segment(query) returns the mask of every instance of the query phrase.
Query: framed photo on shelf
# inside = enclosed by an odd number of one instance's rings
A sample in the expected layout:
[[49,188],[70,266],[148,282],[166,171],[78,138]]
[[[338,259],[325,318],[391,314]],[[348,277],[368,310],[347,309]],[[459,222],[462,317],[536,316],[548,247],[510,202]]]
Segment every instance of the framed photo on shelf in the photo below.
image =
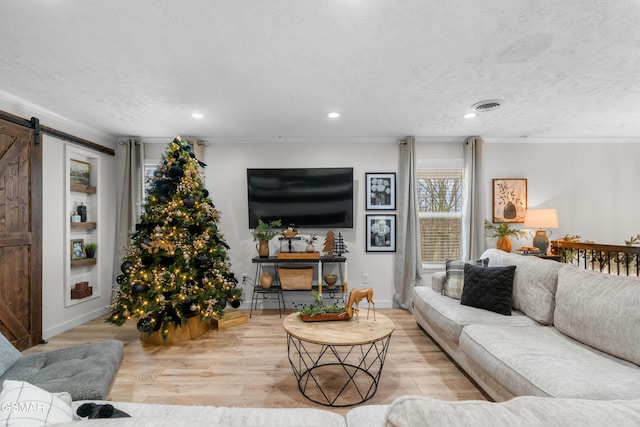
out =
[[70,183],[75,184],[90,185],[90,171],[91,167],[90,163],[74,159],[70,159],[70,165],[69,169],[70,173]]
[[396,215],[372,215],[366,214],[366,252],[396,252]]
[[366,189],[366,210],[396,210],[396,173],[365,173]]
[[71,248],[71,260],[85,259],[86,258],[86,254],[84,240],[82,239],[73,239],[70,246]]
[[501,178],[497,179],[493,179],[493,223],[523,223],[528,204],[527,197],[527,179],[515,178]]

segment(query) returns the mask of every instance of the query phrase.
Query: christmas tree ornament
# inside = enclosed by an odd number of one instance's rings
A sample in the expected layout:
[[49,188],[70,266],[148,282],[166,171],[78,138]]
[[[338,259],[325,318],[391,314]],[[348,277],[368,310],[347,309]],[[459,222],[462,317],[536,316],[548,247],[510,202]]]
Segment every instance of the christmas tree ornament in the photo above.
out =
[[148,291],[150,287],[141,283],[135,283],[132,287],[131,291],[133,295],[140,295]]
[[122,263],[120,268],[122,272],[123,273],[127,274],[132,267],[132,266],[131,262],[127,261],[126,261]]
[[123,274],[117,276],[116,279],[117,284],[121,284],[126,283],[127,279],[127,276]]
[[190,208],[194,207],[195,202],[195,198],[192,196],[188,196],[190,197],[186,197],[183,201],[183,203],[186,207]]
[[170,178],[179,178],[183,176],[184,175],[184,171],[183,170],[180,166],[174,165],[169,170],[167,174]]
[[149,317],[145,317],[139,319],[136,326],[137,326],[138,331],[143,332],[149,332],[153,330],[153,325],[151,322]]
[[240,300],[233,300],[231,303],[232,308],[236,309],[240,307],[241,303]]

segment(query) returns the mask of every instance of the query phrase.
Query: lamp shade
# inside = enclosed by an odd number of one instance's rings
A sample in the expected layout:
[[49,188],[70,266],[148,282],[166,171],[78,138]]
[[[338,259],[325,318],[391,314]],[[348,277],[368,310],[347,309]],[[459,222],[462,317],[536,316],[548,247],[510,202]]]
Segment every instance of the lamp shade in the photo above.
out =
[[558,222],[557,209],[529,209],[525,211],[524,228],[546,229],[553,228],[558,228],[559,226]]

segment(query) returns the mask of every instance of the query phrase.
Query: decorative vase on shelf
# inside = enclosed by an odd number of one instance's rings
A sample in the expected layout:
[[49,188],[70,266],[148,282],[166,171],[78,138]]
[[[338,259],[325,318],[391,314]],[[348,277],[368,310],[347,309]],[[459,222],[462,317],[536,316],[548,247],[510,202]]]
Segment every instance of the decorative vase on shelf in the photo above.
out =
[[311,243],[309,243],[306,247],[306,252],[315,252],[315,248],[313,244]]
[[261,274],[260,279],[260,286],[265,289],[267,289],[271,287],[273,282],[273,278],[269,272],[264,270]]
[[511,252],[512,246],[512,244],[509,237],[507,236],[501,236],[503,237],[499,238],[496,244],[496,248],[502,250],[506,252]]
[[87,207],[82,203],[78,206],[77,207],[77,213],[80,217],[80,222],[86,222],[87,220]]
[[324,275],[324,279],[329,289],[333,289],[334,288],[337,281],[337,275]]
[[269,257],[269,252],[270,254],[269,247],[269,241],[264,240],[260,240],[257,246],[258,254],[261,257]]

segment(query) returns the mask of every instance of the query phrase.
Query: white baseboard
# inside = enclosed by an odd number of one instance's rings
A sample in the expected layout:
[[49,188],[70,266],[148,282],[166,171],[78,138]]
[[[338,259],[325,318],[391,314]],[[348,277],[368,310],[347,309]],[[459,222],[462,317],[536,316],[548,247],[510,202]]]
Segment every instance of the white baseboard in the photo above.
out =
[[81,316],[68,320],[65,322],[43,330],[43,339],[45,340],[60,334],[68,330],[81,325],[87,322],[95,319],[104,315],[108,312],[106,308],[99,308],[99,309],[86,313]]

